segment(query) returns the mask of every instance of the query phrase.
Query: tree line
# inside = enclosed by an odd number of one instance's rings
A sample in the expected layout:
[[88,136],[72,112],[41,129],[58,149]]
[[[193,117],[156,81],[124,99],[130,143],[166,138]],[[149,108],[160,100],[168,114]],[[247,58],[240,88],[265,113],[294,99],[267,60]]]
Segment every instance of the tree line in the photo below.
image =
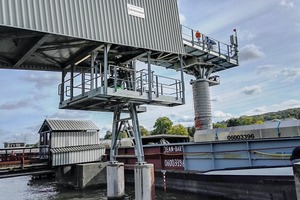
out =
[[[213,128],[223,128],[237,126],[257,124],[261,124],[267,121],[287,119],[292,118],[296,119],[300,119],[300,108],[292,108],[284,110],[275,112],[271,112],[263,114],[250,116],[242,116],[238,118],[232,118],[221,122],[213,123]],[[195,130],[195,126],[189,127],[185,127],[181,124],[173,125],[173,123],[168,117],[164,116],[165,117],[159,117],[156,121],[153,127],[154,128],[151,132],[144,127],[140,126],[142,136],[154,135],[163,134],[180,135],[193,137]],[[112,134],[111,131],[107,131],[104,139],[111,139]],[[126,132],[121,132],[119,138],[126,138],[127,136]]]
[[300,108],[290,108],[292,109],[288,109],[275,112],[271,112],[263,114],[250,116],[242,116],[238,118],[232,118],[228,120],[215,123],[213,126],[215,128],[223,128],[237,126],[248,125],[257,124],[261,124],[265,122],[266,121],[280,120],[287,119],[300,119]]

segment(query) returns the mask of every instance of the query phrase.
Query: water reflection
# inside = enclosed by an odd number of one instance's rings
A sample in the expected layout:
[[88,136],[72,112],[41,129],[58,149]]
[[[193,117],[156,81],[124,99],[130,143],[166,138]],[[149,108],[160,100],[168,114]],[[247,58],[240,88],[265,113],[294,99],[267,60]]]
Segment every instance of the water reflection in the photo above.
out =
[[[16,177],[14,178],[0,179],[0,183],[1,193],[0,199],[29,200],[46,200],[44,199],[53,200],[83,200],[81,199],[90,200],[107,200],[106,193],[106,187],[101,188],[97,188],[82,190],[77,190],[69,188],[62,187],[57,184],[54,179],[31,180],[31,177]],[[221,198],[210,197],[202,195],[173,191],[169,191],[165,192],[160,189],[156,189],[156,199],[159,200],[210,200],[219,199]],[[126,188],[127,200],[134,200],[134,190],[133,186],[128,186],[127,184]]]

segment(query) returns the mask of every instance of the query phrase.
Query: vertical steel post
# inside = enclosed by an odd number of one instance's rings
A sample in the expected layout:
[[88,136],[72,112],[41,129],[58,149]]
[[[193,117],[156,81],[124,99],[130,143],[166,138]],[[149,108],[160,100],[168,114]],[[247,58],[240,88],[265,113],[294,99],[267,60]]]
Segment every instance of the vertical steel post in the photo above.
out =
[[61,104],[64,100],[64,94],[65,96],[64,92],[65,94],[64,89],[65,80],[64,79],[66,74],[64,68],[62,71],[61,81],[60,96],[60,102]]
[[118,133],[119,128],[120,116],[121,116],[122,106],[115,106],[114,110],[114,114],[112,130],[112,139],[111,144],[110,157],[110,161],[114,161],[116,160],[117,150],[117,143],[119,132]]
[[214,152],[213,143],[210,143],[211,150],[212,160],[212,169],[216,169],[215,166],[216,166],[215,163],[215,159]]
[[83,72],[81,76],[82,76],[82,85],[81,83],[82,87],[82,96],[84,96],[85,90],[85,73]]
[[148,51],[147,55],[148,54],[147,60],[148,64],[148,101],[151,102],[152,100],[152,73],[150,59],[151,61],[151,51]]
[[107,85],[108,87],[107,83],[107,79],[108,67],[108,46],[106,43],[104,46],[104,87],[103,85],[104,89],[103,92],[106,96],[107,92]]
[[73,99],[74,89],[74,64],[72,64],[71,67],[71,73],[70,77],[71,75],[70,80],[70,99],[72,100]]
[[117,66],[114,66],[114,92],[118,91],[117,90]]
[[135,154],[137,157],[138,164],[139,163],[143,163],[144,161],[144,154],[142,142],[140,128],[138,120],[137,112],[136,107],[137,106],[133,103],[129,103],[130,116],[132,120],[132,123],[135,140]]
[[158,83],[159,79],[158,81],[158,76],[156,74],[156,96],[158,99],[159,95],[159,88]]
[[182,88],[181,86],[182,90],[182,103],[185,104],[185,83],[184,79],[183,64],[183,55],[181,55],[179,56],[180,62],[180,66],[181,78],[181,82]]
[[132,61],[131,65],[133,70],[132,77],[132,82],[133,86],[132,84],[132,90],[136,91],[136,84],[137,86],[136,79],[136,74],[137,76],[136,71],[136,60],[135,60],[133,61]]
[[253,163],[252,162],[251,149],[250,145],[248,141],[246,141],[247,149],[248,153],[248,157],[249,165],[250,166],[252,167]]

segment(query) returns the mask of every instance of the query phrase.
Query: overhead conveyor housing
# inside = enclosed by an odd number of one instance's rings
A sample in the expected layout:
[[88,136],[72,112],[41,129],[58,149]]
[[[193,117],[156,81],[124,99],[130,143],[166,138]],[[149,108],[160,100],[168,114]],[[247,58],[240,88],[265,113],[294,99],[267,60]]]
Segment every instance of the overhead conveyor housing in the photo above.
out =
[[111,44],[109,59],[110,62],[119,63],[125,63],[129,62],[133,59],[141,57],[147,58],[146,51],[151,50],[153,59],[160,55],[177,56],[185,53],[183,45],[177,5],[177,0],[166,0],[162,1],[152,0],[87,0],[83,1],[79,0],[70,1],[64,0],[45,0],[41,1],[31,0],[22,1],[16,0],[0,0],[0,44],[2,48],[0,50],[0,68],[8,68],[21,69],[61,71],[67,67],[72,63],[76,63],[93,51],[104,51],[97,48],[104,44]]
[[[0,49],[0,68],[15,69],[62,71],[62,82],[59,87],[59,93],[61,97],[60,108],[105,111],[111,111],[115,105],[122,103],[150,104],[171,106],[184,104],[184,89],[183,74],[176,79],[160,76],[154,73],[151,68],[151,64],[170,63],[175,67],[180,66],[182,71],[182,57],[185,53],[182,37],[176,0],[167,0],[163,1],[149,0],[136,1],[132,0],[101,0],[71,1],[59,0],[55,1],[49,0],[40,1],[30,0],[26,1],[8,0],[1,0],[0,5],[0,11],[3,15],[0,19],[0,45],[4,47]],[[136,59],[148,63],[144,71],[136,71],[135,64]]]

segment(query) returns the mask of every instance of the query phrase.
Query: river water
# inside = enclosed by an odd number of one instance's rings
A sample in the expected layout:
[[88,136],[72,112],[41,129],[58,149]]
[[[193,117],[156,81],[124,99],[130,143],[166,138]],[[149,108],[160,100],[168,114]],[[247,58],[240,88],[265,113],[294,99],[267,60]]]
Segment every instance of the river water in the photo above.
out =
[[[79,190],[69,189],[61,187],[52,179],[46,179],[32,180],[30,176],[25,176],[21,177],[16,177],[12,178],[0,179],[0,200],[77,200],[81,199],[92,200],[107,200],[106,195],[106,188],[98,188],[83,190]],[[156,189],[156,200],[212,200],[216,199],[221,200],[220,198],[210,197],[204,195],[187,193],[182,192],[170,191],[165,192],[159,189]],[[134,200],[134,188],[131,186],[126,186],[126,192],[129,200]]]

